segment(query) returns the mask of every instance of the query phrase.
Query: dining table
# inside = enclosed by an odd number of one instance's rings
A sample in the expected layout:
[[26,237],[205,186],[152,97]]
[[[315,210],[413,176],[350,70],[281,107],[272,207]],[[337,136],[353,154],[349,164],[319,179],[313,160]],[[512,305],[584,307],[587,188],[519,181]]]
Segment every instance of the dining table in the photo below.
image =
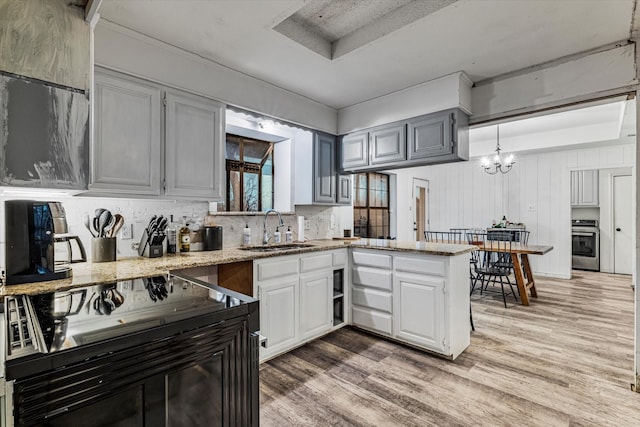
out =
[[478,242],[479,249],[488,252],[510,253],[517,285],[521,299],[522,305],[529,306],[529,291],[532,298],[537,298],[537,293],[534,276],[531,268],[528,255],[544,255],[552,250],[554,246],[544,245],[538,245],[522,244],[517,242],[513,242],[505,247],[504,243],[489,240],[482,242]]

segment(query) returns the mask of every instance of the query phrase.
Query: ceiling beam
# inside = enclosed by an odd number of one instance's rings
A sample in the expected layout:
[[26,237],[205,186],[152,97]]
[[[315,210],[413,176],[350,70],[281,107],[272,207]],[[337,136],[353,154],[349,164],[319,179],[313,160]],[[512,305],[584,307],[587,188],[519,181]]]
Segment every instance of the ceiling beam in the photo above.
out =
[[85,21],[89,23],[91,23],[96,16],[99,8],[102,2],[102,0],[88,0],[85,7]]

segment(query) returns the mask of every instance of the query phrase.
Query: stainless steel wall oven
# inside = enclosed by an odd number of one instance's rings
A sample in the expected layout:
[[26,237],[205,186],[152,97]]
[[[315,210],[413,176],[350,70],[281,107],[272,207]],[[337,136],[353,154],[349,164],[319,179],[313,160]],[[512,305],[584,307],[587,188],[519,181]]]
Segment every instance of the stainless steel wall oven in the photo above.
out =
[[600,243],[600,234],[598,220],[572,220],[572,268],[595,271],[600,271],[600,255],[599,251]]

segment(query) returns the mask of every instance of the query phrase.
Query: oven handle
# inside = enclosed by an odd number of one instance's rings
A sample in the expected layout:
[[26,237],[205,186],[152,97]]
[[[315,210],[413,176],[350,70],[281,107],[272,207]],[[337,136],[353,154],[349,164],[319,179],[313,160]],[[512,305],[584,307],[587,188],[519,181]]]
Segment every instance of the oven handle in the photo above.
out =
[[590,237],[595,236],[596,233],[592,232],[572,232],[572,236]]

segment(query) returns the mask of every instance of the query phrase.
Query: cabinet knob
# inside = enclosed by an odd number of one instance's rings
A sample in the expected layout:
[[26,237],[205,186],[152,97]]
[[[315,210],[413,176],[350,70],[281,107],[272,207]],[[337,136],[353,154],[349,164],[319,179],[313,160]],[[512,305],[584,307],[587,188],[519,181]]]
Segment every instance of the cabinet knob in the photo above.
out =
[[621,231],[621,228],[616,228],[616,231],[619,232]]

